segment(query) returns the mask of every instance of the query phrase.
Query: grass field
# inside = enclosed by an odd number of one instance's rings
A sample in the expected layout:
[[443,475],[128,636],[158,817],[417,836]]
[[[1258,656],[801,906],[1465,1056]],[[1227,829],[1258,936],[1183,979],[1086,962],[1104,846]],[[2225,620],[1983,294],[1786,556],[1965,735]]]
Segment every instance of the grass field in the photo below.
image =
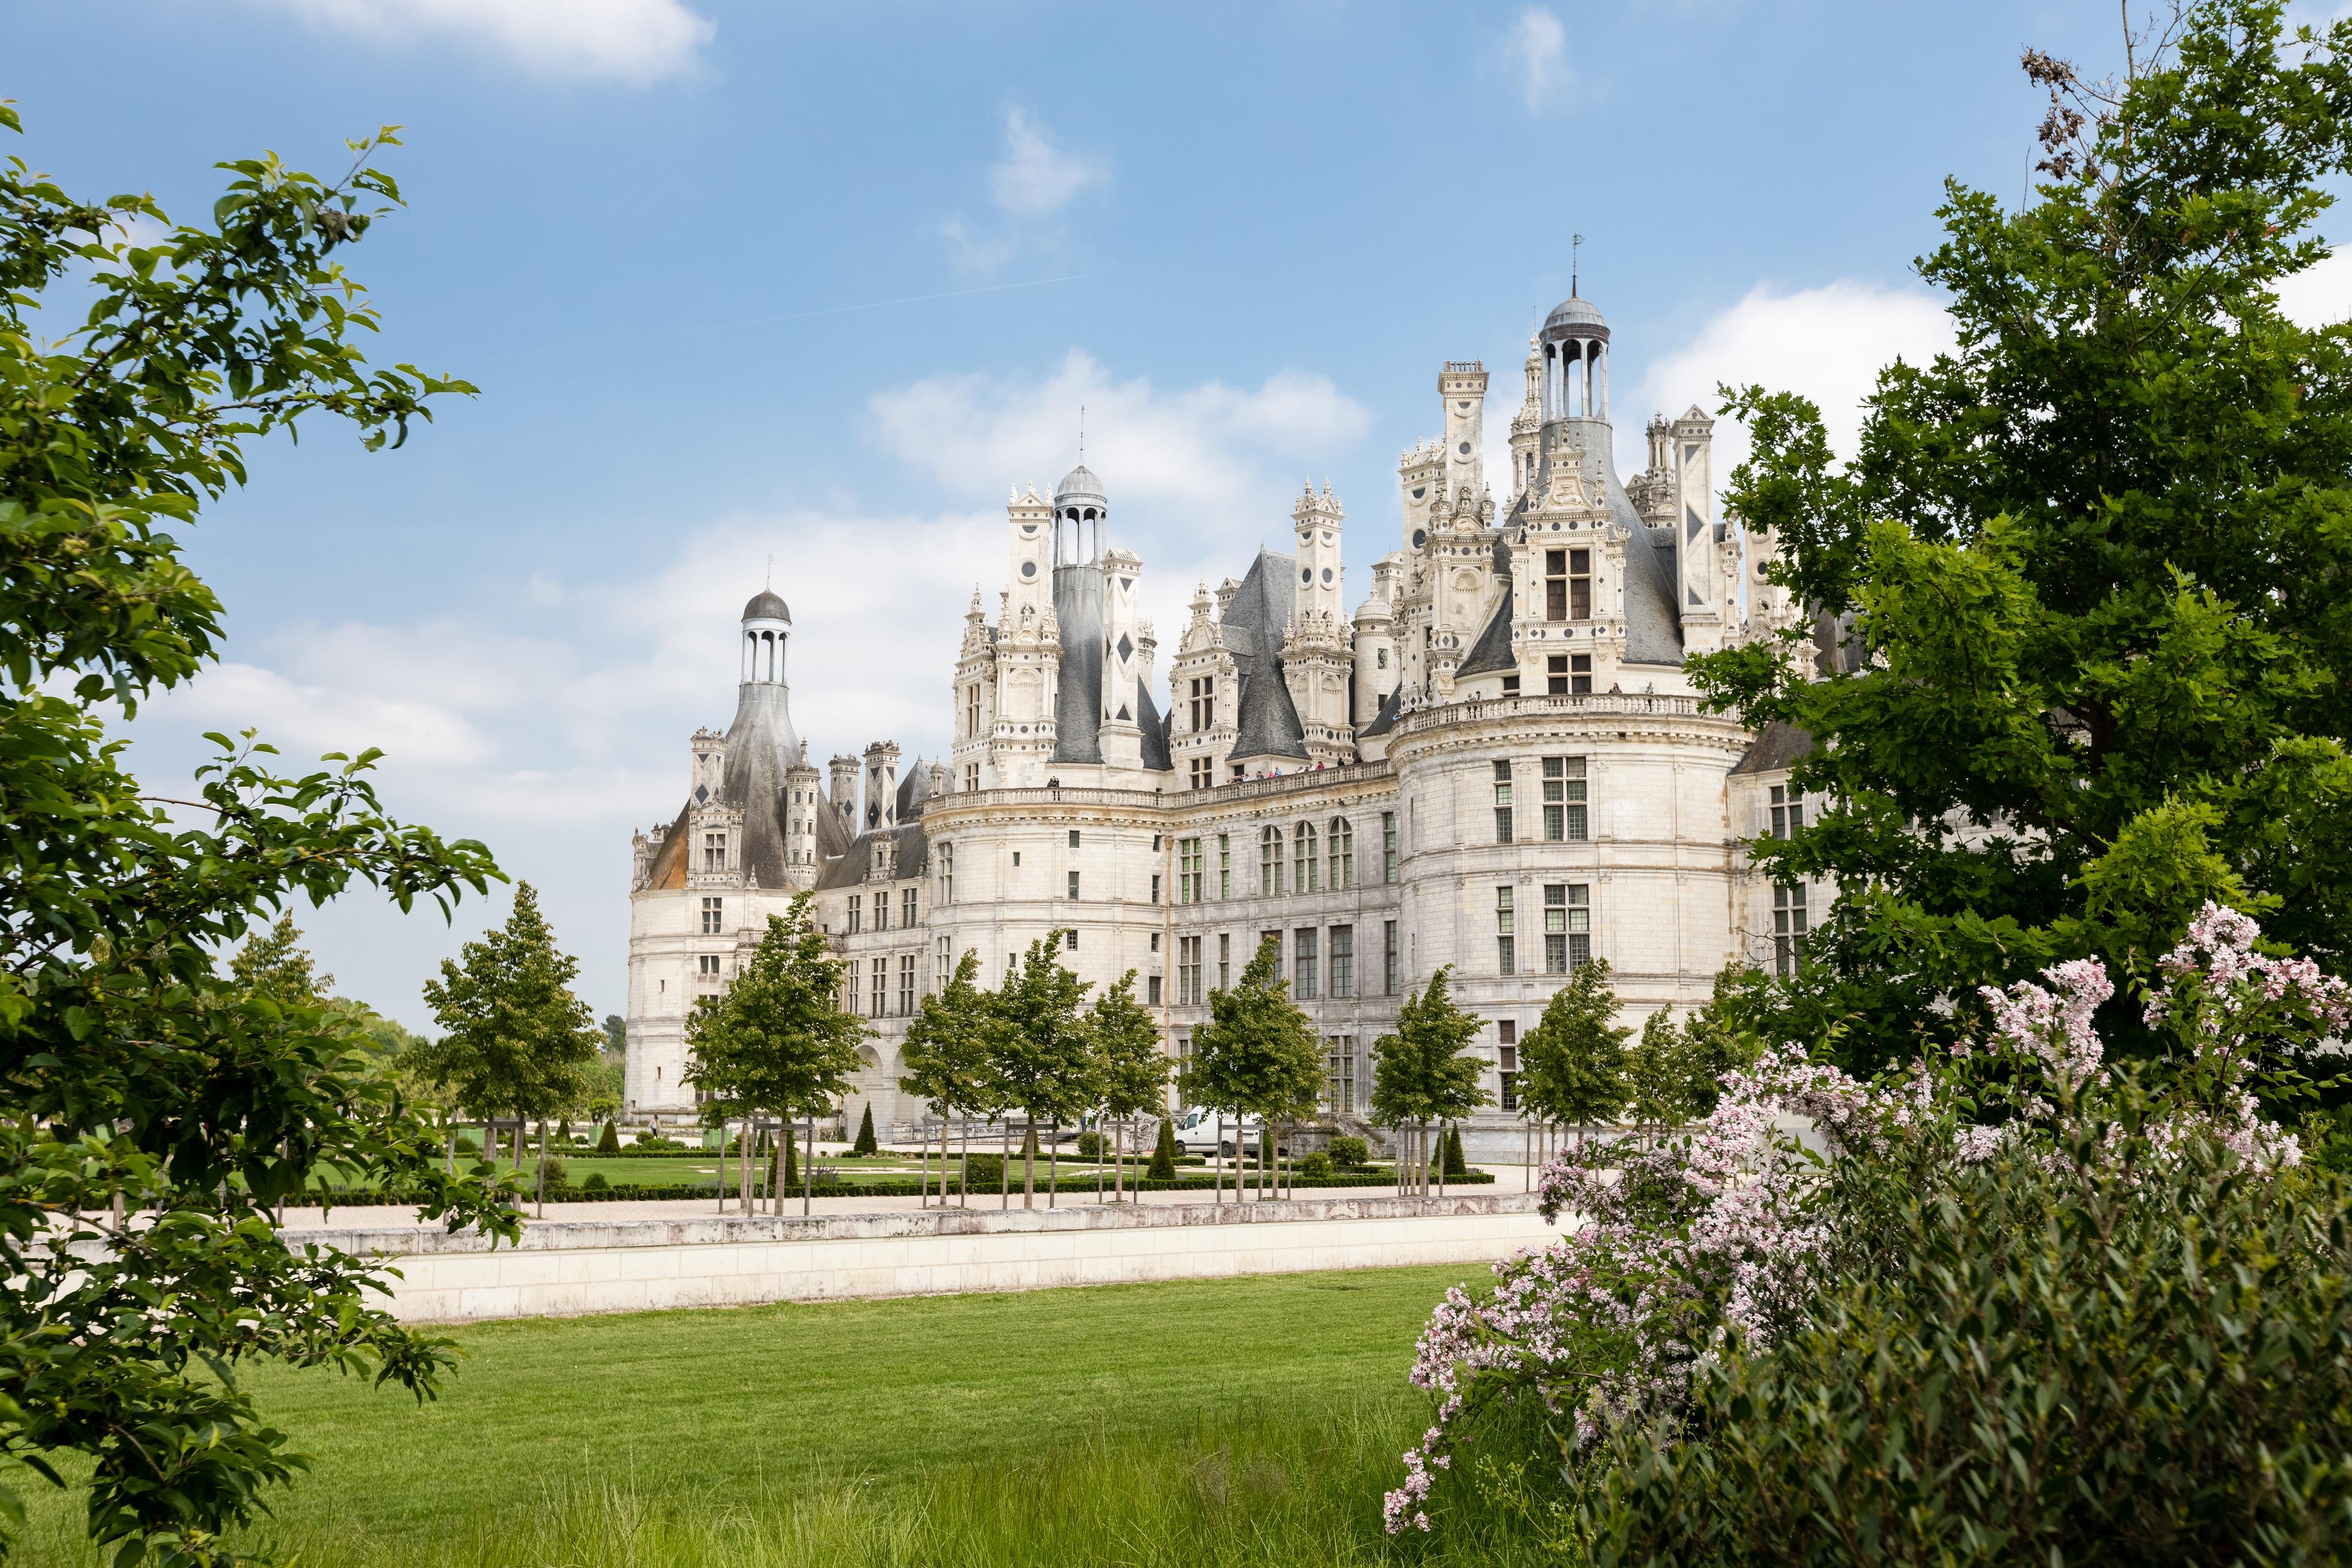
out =
[[[468,1360],[442,1399],[425,1406],[328,1374],[257,1369],[251,1384],[269,1414],[317,1463],[254,1539],[316,1568],[804,1568],[811,1564],[1315,1564],[1520,1562],[1513,1542],[1449,1535],[1392,1546],[1379,1530],[1379,1502],[1429,1406],[1403,1380],[1415,1333],[1446,1284],[1484,1278],[1480,1268],[1457,1266],[889,1301],[743,1309],[478,1325],[457,1331]],[[98,1562],[79,1545],[79,1500],[17,1482],[35,1504],[24,1562],[76,1565]]]

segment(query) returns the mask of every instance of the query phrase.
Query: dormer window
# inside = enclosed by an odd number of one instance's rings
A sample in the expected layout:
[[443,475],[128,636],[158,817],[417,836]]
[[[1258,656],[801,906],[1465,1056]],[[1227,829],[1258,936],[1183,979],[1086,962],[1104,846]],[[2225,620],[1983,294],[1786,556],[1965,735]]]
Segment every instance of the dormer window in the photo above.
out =
[[703,870],[711,873],[724,872],[727,868],[727,835],[723,832],[705,832],[703,838]]
[[1547,619],[1552,621],[1590,619],[1591,613],[1591,551],[1587,549],[1547,550],[1545,559]]

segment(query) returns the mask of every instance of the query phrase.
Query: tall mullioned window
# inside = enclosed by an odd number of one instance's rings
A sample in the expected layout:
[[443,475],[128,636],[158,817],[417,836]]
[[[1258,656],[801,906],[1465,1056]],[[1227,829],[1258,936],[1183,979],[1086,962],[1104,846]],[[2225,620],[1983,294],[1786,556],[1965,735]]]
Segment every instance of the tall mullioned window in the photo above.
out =
[[1324,1104],[1327,1109],[1350,1114],[1356,1110],[1356,1058],[1354,1037],[1332,1036],[1326,1040],[1326,1090]]
[[919,910],[918,889],[911,885],[902,889],[900,914],[900,922],[902,929],[913,929],[919,922]]
[[965,734],[967,738],[976,737],[979,732],[981,719],[981,687],[976,683],[968,687],[966,695]]
[[1277,826],[1268,826],[1261,831],[1260,896],[1275,896],[1282,893],[1284,870],[1282,832]]
[[1202,901],[1204,877],[1202,868],[1203,861],[1202,844],[1199,837],[1180,839],[1177,846],[1179,875],[1178,902],[1195,905]]
[[899,962],[898,1009],[902,1016],[910,1016],[916,1011],[917,985],[916,980],[917,962],[915,954],[908,953],[901,956]]
[[1508,844],[1514,841],[1513,803],[1511,763],[1506,759],[1493,763],[1494,792],[1495,841],[1499,844]]
[[1297,825],[1294,833],[1294,870],[1293,891],[1303,894],[1315,891],[1318,884],[1317,836],[1313,824],[1302,822]]
[[1318,928],[1300,928],[1295,932],[1294,994],[1300,1002],[1317,1000],[1320,971]]
[[1198,935],[1178,937],[1177,1003],[1183,1005],[1196,1005],[1202,1002],[1202,937]]
[[1780,839],[1788,838],[1792,832],[1801,831],[1805,826],[1805,806],[1801,794],[1781,785],[1773,785],[1769,792],[1770,837]]
[[861,928],[862,895],[851,894],[846,900],[846,932],[851,935],[859,934]]
[[723,900],[707,896],[700,900],[700,928],[702,935],[719,934],[723,931]]
[[1218,873],[1218,899],[1230,900],[1233,896],[1233,858],[1230,835],[1221,834],[1217,838]]
[[1544,887],[1544,925],[1546,973],[1565,973],[1591,960],[1589,885],[1580,884],[1552,884]]
[[1399,976],[1399,953],[1397,923],[1393,919],[1383,921],[1382,995],[1392,996],[1396,994]]
[[954,847],[950,842],[940,845],[940,902],[952,903],[954,897]]
[[1231,933],[1219,933],[1217,946],[1217,989],[1227,990],[1231,988]]
[[1397,815],[1394,811],[1381,812],[1382,850],[1382,880],[1384,884],[1394,885],[1399,881],[1399,842]]
[[1213,729],[1215,723],[1215,679],[1212,676],[1192,679],[1190,683],[1189,729],[1195,733]]
[[888,958],[877,954],[869,961],[870,985],[869,989],[870,1016],[878,1018],[886,1016],[888,995]]
[[878,932],[889,930],[890,901],[888,892],[877,889],[873,897],[873,929]]
[[1496,924],[1497,946],[1498,973],[1508,976],[1516,973],[1516,942],[1514,889],[1510,885],[1499,885],[1496,890]]
[[1349,999],[1355,993],[1353,926],[1334,926],[1328,932],[1328,995],[1335,1000]]
[[1583,757],[1549,757],[1542,759],[1544,835],[1547,841],[1582,840],[1588,838],[1587,763]]
[[723,832],[706,832],[703,837],[704,859],[703,868],[705,872],[724,872],[727,868],[727,835]]
[[1806,883],[1801,882],[1774,885],[1774,957],[1776,973],[1783,978],[1793,974],[1801,963],[1809,927]]
[[1345,817],[1334,817],[1329,823],[1327,837],[1328,873],[1326,885],[1333,890],[1344,890],[1355,886],[1351,823]]

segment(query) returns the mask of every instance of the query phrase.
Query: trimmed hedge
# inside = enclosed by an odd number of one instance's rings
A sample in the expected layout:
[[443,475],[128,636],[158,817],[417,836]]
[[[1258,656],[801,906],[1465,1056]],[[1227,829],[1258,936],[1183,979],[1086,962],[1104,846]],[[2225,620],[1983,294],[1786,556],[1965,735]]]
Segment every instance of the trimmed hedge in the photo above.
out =
[[[685,1184],[645,1184],[614,1185],[602,1189],[549,1186],[547,1202],[711,1201],[719,1194],[713,1183]],[[915,1179],[866,1183],[820,1183],[813,1187],[814,1197],[917,1196],[926,1189]],[[1208,1174],[1165,1180],[1129,1177],[1127,1191],[1211,1191],[1215,1184]],[[1317,1180],[1315,1187],[1393,1187],[1395,1178],[1391,1173],[1348,1173]],[[336,1195],[334,1207],[404,1206],[406,1201],[368,1192]],[[1491,1184],[1496,1179],[1491,1173],[1476,1172],[1448,1181],[1448,1186]],[[1096,1188],[1090,1179],[1064,1182],[1062,1194],[1093,1196]],[[973,1197],[998,1194],[1000,1187],[994,1183],[971,1188]],[[936,1177],[928,1189],[935,1196],[940,1190]],[[801,1194],[797,1185],[787,1189],[787,1200]],[[1234,1189],[1230,1173],[1223,1183],[1227,1192]],[[730,1196],[740,1191],[730,1180],[728,1190]],[[1107,1175],[1102,1191],[1112,1191]],[[1037,1191],[1045,1191],[1045,1182],[1039,1181]],[[950,1181],[949,1192],[958,1191]],[[533,1201],[526,1193],[523,1203]]]

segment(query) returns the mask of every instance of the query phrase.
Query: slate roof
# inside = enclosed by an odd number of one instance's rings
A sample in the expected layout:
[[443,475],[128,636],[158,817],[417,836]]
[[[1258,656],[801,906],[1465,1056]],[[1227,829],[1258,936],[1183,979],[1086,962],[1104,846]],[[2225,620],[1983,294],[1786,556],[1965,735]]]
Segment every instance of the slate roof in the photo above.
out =
[[1385,734],[1394,728],[1400,715],[1402,703],[1401,686],[1388,693],[1382,700],[1377,714],[1371,722],[1360,729],[1359,736],[1365,737]]
[[1457,678],[1500,670],[1516,670],[1517,663],[1510,635],[1516,594],[1510,571],[1510,553],[1505,534],[1498,533],[1493,547],[1495,569],[1503,591],[1494,614],[1456,670]]
[[790,722],[787,689],[781,684],[749,682],[741,685],[738,711],[726,735],[726,761],[719,798],[744,812],[740,850],[741,866],[764,889],[786,885],[785,772],[799,761],[803,751]]
[[1173,773],[1172,752],[1170,744],[1170,729],[1171,719],[1158,712],[1147,681],[1139,677],[1135,711],[1141,734],[1142,766],[1150,771]]
[[1777,720],[1767,724],[1730,772],[1734,775],[1784,772],[1811,752],[1813,742],[1809,731]]
[[1227,758],[1234,762],[1265,756],[1307,761],[1303,728],[1283,676],[1280,650],[1296,609],[1295,557],[1260,550],[1219,622],[1223,642],[1234,660],[1238,679],[1236,741]]
[[1062,646],[1056,701],[1056,739],[1051,763],[1100,763],[1099,719],[1102,709],[1103,575],[1097,565],[1079,564],[1054,568],[1053,594]]
[[855,888],[864,882],[876,843],[887,837],[897,840],[897,857],[893,879],[903,880],[920,876],[928,870],[928,837],[919,822],[902,822],[893,827],[860,834],[837,855],[824,857],[815,886],[819,890]]

